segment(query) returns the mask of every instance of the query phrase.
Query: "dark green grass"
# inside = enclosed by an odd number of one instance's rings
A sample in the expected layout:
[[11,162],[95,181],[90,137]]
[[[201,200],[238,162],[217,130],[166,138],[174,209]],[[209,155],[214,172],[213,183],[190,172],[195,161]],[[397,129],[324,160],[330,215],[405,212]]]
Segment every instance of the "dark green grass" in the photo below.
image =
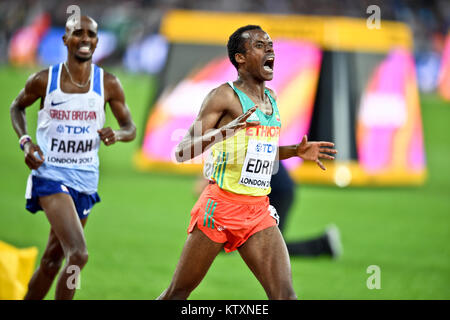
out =
[[[325,187],[304,185],[296,189],[296,198],[286,231],[286,240],[294,240],[318,234],[331,222],[340,227],[345,253],[340,260],[291,258],[294,286],[301,299],[450,299],[450,231],[450,173],[448,167],[450,156],[450,105],[432,94],[421,98],[429,176],[425,186],[406,188],[349,188]],[[86,235],[89,253],[89,262],[82,274],[81,288],[76,295],[76,299],[154,299],[166,288],[170,281],[185,240],[190,211],[196,199],[192,192],[194,178],[162,174],[137,172],[132,166],[132,157],[140,142],[101,147],[101,173],[99,191],[102,201],[92,212],[86,227]],[[22,87],[32,70],[15,69],[2,67],[0,71],[1,102],[3,106],[0,128],[2,138],[0,164],[0,239],[19,247],[37,246],[41,256],[47,240],[49,225],[42,212],[32,215],[24,210],[24,190],[28,173],[9,119],[9,105]],[[191,295],[191,299],[265,299],[265,293],[237,253],[219,255],[203,282]],[[119,70],[113,70],[124,86],[128,103],[138,128],[138,136],[142,135],[148,101],[152,93],[151,79],[145,76],[125,74]],[[381,267],[381,290],[370,290],[366,287],[367,269],[371,264]],[[34,132],[37,109],[37,104],[28,110],[29,131]],[[116,127],[111,113],[107,111],[108,123]],[[53,298],[54,289],[47,298]]]

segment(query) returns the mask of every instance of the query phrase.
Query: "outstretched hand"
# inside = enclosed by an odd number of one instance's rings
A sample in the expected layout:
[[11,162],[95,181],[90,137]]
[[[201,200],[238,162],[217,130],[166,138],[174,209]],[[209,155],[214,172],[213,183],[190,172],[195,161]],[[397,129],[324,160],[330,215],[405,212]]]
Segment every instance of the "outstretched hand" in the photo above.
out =
[[337,150],[333,148],[334,144],[330,142],[321,141],[319,142],[308,142],[306,134],[302,140],[300,144],[297,145],[297,155],[303,159],[316,162],[322,170],[326,170],[325,166],[324,166],[320,160],[321,159],[335,160],[335,157],[327,154],[327,153],[336,154]]
[[247,122],[247,119],[256,111],[257,107],[258,106],[254,106],[238,117],[223,127],[226,130],[233,130],[233,132],[237,132],[239,130],[244,129],[248,127],[254,127],[260,125],[260,121],[255,121]]

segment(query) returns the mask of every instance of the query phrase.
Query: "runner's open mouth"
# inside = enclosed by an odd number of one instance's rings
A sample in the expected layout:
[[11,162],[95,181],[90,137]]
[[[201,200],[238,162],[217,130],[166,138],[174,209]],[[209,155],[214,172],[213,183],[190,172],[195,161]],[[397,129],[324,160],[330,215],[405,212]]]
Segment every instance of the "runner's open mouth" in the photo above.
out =
[[88,45],[82,45],[84,46],[80,46],[78,49],[79,52],[84,53],[90,53],[90,46]]
[[272,57],[268,58],[264,63],[263,68],[267,71],[273,71],[274,62],[274,58]]

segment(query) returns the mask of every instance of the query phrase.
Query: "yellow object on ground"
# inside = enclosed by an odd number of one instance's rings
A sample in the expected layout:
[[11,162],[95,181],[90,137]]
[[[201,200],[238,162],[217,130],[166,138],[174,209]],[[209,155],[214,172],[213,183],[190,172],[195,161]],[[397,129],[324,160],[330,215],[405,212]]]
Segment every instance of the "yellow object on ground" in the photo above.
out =
[[0,241],[0,300],[14,300],[23,299],[27,291],[27,285],[33,273],[38,252],[36,247],[21,249],[16,248],[4,242]]

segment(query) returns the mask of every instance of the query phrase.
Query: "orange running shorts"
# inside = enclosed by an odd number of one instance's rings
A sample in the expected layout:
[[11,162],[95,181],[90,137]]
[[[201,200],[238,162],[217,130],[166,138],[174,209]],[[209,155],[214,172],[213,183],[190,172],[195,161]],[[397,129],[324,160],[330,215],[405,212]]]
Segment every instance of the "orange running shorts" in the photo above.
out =
[[221,189],[215,184],[209,184],[205,189],[191,211],[191,220],[187,232],[191,233],[196,225],[210,240],[219,243],[224,243],[224,248],[227,253],[233,251],[246,242],[249,237],[262,230],[278,224],[278,216],[275,209],[269,203],[269,198],[266,196],[251,196],[232,193]]

